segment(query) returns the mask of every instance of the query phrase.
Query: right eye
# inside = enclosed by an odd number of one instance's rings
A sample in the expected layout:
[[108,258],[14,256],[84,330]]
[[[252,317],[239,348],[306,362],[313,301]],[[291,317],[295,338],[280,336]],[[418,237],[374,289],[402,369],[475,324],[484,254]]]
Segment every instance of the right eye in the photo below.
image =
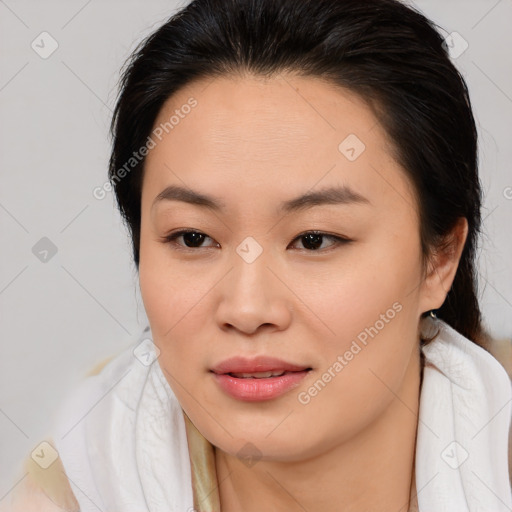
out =
[[[215,245],[207,246],[202,245],[205,240],[209,239],[213,241],[210,237],[203,233],[198,231],[192,230],[180,230],[170,234],[165,237],[165,243],[173,244],[187,249],[215,247]],[[179,243],[178,239],[182,238],[183,243]],[[218,246],[218,243],[214,243]]]

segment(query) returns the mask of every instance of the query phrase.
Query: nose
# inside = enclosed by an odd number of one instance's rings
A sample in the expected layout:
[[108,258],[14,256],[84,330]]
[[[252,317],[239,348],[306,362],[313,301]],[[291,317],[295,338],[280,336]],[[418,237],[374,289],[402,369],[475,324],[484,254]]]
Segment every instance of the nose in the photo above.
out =
[[276,270],[269,268],[269,262],[264,253],[254,261],[249,264],[235,253],[233,260],[233,268],[221,282],[220,291],[220,299],[216,312],[216,322],[222,330],[235,330],[248,335],[253,335],[260,331],[278,331],[286,329],[290,325],[293,309],[291,293],[276,276]]

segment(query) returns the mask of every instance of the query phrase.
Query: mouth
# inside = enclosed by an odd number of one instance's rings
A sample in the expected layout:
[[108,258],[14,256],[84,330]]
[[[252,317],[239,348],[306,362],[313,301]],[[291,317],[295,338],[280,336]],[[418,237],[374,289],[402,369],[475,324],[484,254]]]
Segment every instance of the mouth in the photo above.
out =
[[243,401],[261,401],[274,399],[299,386],[303,379],[312,371],[312,367],[294,364],[272,358],[260,357],[254,359],[232,358],[219,364],[210,371],[221,390],[231,397]]
[[[276,370],[272,371],[260,372],[251,373],[229,372],[227,374],[233,377],[247,379],[251,378],[258,379],[265,379],[273,377],[278,377],[283,375],[286,373],[291,373],[284,370]],[[306,369],[309,370],[310,368]]]

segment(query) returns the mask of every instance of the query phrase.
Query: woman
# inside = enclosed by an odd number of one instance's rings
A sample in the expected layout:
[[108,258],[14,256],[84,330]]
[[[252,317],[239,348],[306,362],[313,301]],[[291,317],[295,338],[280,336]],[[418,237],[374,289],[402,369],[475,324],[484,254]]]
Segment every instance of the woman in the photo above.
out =
[[[484,349],[485,339],[476,292],[474,257],[480,223],[481,194],[477,170],[477,136],[466,84],[449,59],[442,37],[422,14],[394,0],[194,0],[141,44],[125,71],[114,116],[110,179],[131,235],[143,300],[150,326],[136,344],[115,357],[71,395],[63,406],[51,441],[61,457],[43,471],[30,461],[32,501],[51,510],[166,511],[312,510],[333,511],[506,511],[512,507],[507,465],[507,442],[512,394],[505,370]],[[31,502],[26,491],[18,503]]]

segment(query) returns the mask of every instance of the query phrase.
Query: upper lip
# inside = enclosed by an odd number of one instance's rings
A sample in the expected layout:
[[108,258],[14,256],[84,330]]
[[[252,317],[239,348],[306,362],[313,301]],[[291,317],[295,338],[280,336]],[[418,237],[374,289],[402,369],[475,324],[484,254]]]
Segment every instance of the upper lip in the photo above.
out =
[[310,368],[309,366],[292,364],[277,358],[262,356],[251,358],[247,358],[238,356],[230,358],[221,362],[211,369],[213,372],[218,374],[233,373],[252,373],[272,371],[302,371]]

